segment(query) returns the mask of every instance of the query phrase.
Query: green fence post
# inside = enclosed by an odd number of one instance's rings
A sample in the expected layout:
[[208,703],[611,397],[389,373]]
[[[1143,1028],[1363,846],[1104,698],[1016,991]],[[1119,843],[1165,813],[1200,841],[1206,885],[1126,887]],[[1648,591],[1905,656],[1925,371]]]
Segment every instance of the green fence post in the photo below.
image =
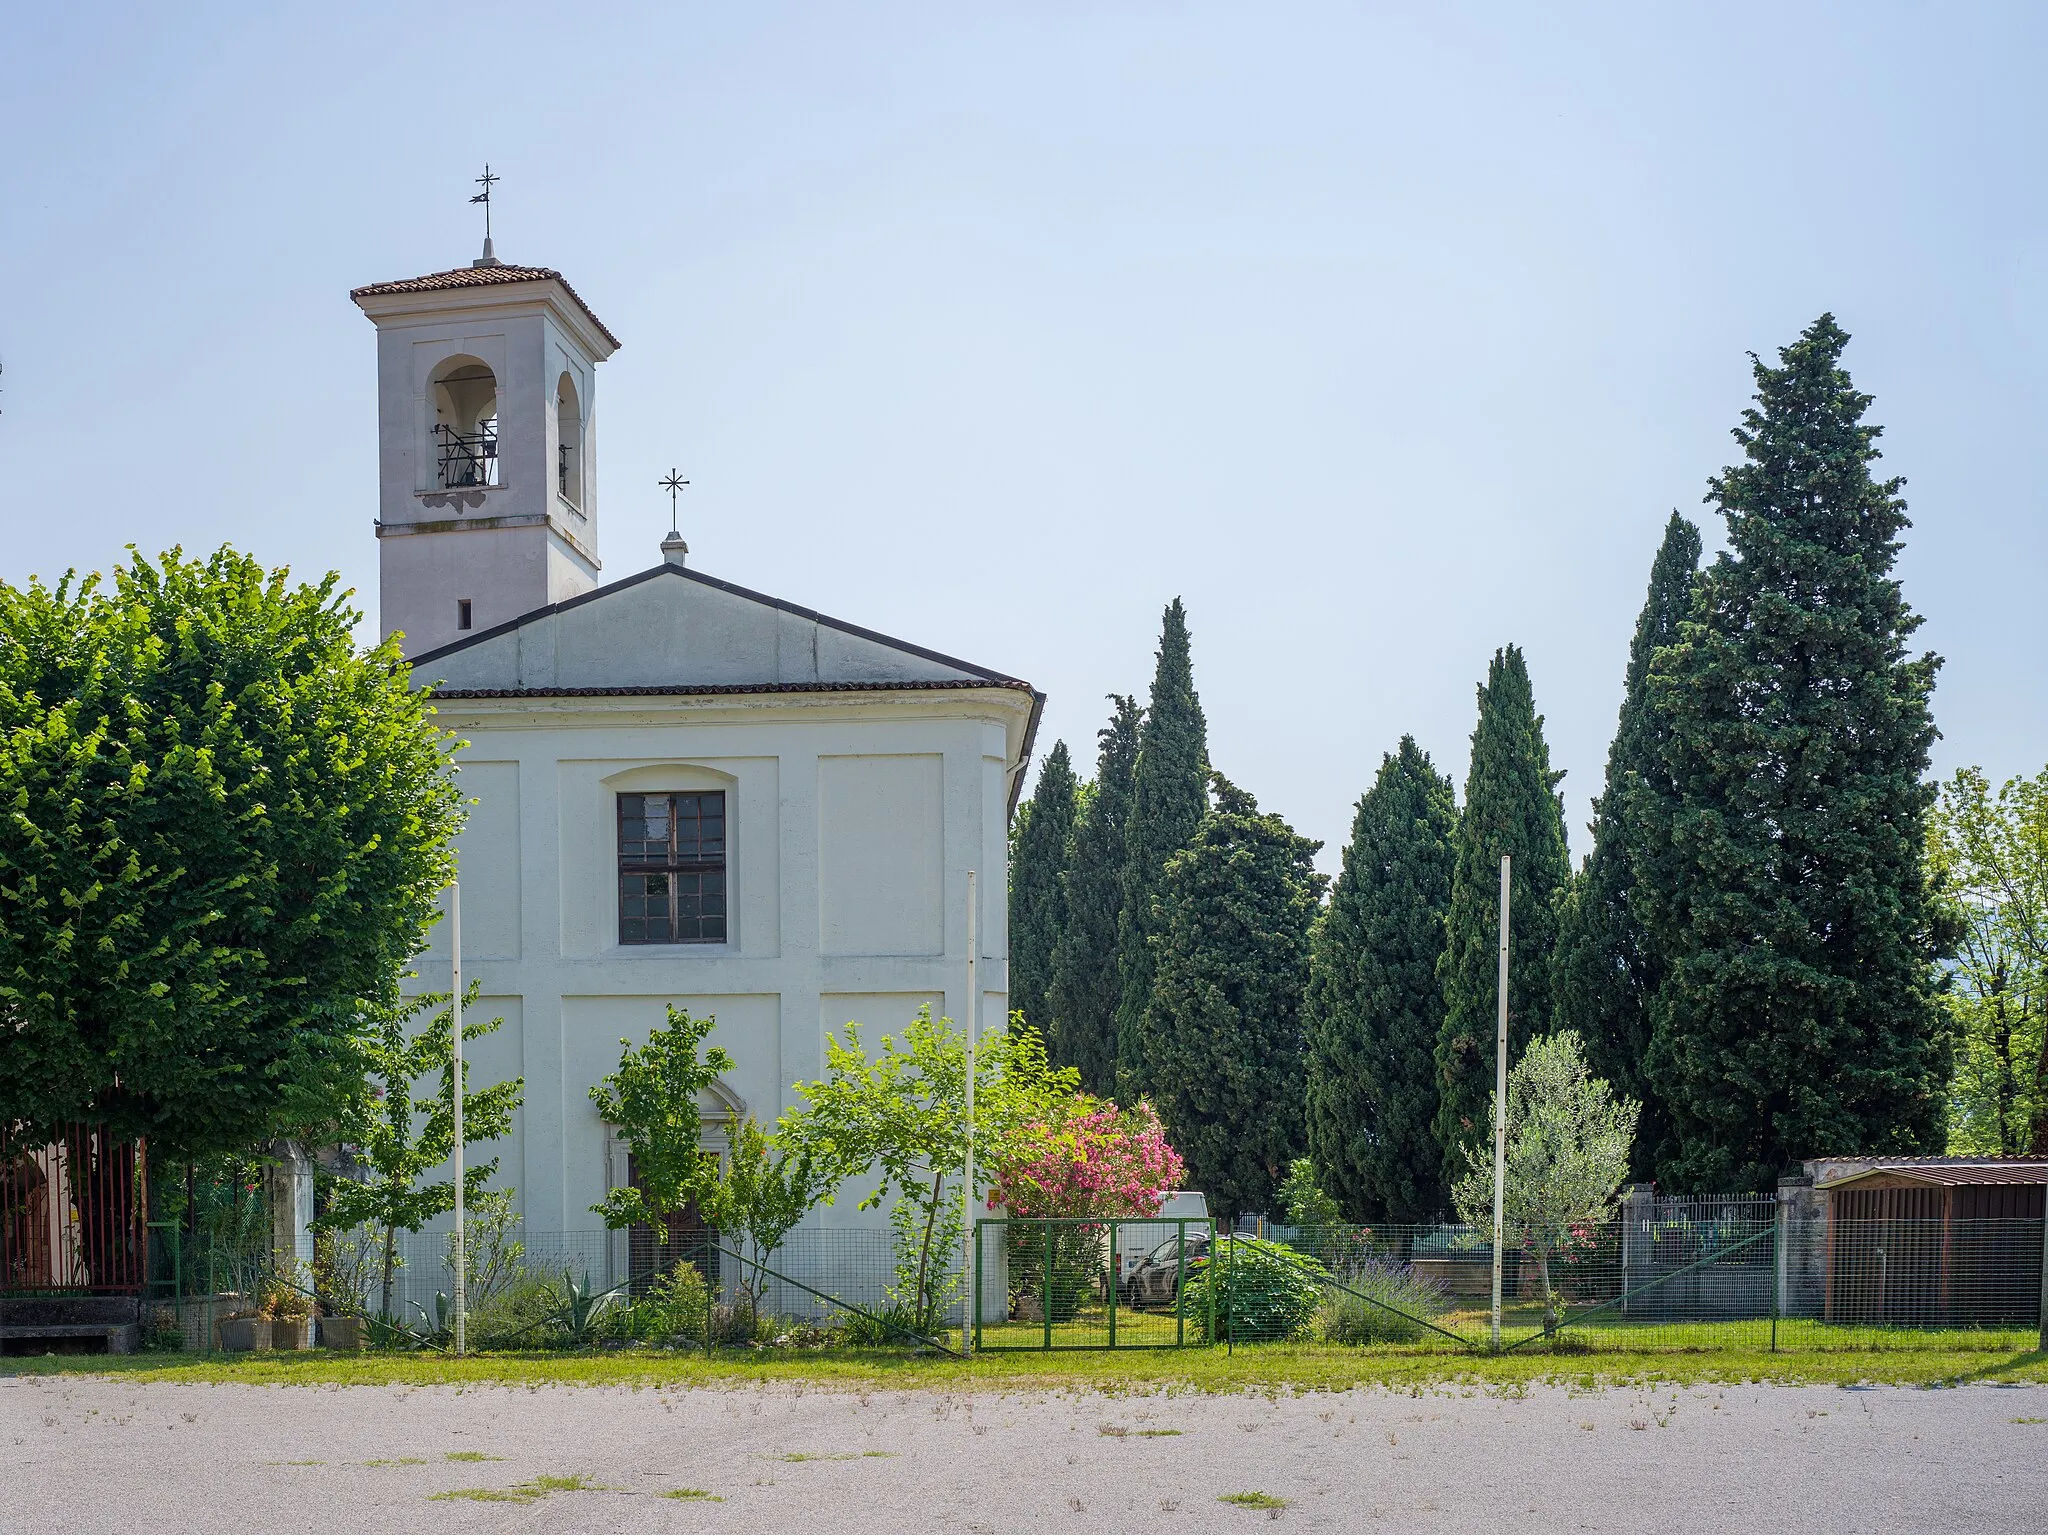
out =
[[1052,1276],[1053,1248],[1052,1225],[1049,1219],[1041,1223],[1044,1234],[1043,1247],[1043,1269],[1041,1279],[1041,1302],[1044,1349],[1049,1351],[1052,1346]]
[[1782,1240],[1784,1227],[1784,1204],[1781,1199],[1774,1214],[1772,1250],[1772,1286],[1773,1304],[1770,1337],[1770,1352],[1777,1352],[1779,1319],[1783,1309],[1784,1267],[1785,1257]]
[[974,1347],[977,1352],[982,1348],[982,1296],[985,1273],[983,1249],[984,1240],[983,1231],[987,1221],[977,1220],[974,1229],[974,1268],[970,1291]]
[[1118,1223],[1112,1219],[1108,1224],[1108,1262],[1106,1283],[1108,1292],[1108,1346],[1113,1350],[1117,1344],[1117,1308],[1119,1285],[1119,1272],[1117,1246]]

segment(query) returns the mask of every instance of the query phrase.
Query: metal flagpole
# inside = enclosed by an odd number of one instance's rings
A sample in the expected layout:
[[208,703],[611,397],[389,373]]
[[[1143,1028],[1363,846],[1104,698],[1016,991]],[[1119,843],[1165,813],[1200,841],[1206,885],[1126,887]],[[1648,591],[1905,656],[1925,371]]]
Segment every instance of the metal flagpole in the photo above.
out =
[[1503,853],[1500,866],[1498,981],[1493,1177],[1491,1348],[1497,1352],[1500,1346],[1502,1303],[1506,1121],[1508,1065],[1508,1002],[1511,856]]
[[452,1076],[454,1200],[454,1287],[453,1306],[454,1348],[459,1357],[465,1352],[466,1297],[464,1095],[462,1044],[463,982],[461,963],[461,928],[458,883],[450,882]]
[[974,1125],[979,1000],[978,967],[978,903],[977,872],[967,871],[967,908],[966,929],[967,961],[965,1120],[966,1142],[963,1194],[963,1303],[962,1354],[971,1354],[973,1344],[973,1309],[978,1300],[973,1289],[975,1182]]

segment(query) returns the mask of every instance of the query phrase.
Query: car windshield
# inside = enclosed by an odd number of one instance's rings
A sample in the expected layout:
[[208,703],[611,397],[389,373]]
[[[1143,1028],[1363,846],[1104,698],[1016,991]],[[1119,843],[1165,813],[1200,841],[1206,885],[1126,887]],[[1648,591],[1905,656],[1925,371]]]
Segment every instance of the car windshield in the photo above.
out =
[[1179,1236],[1166,1239],[1146,1255],[1146,1262],[1168,1262],[1175,1258],[1178,1253]]

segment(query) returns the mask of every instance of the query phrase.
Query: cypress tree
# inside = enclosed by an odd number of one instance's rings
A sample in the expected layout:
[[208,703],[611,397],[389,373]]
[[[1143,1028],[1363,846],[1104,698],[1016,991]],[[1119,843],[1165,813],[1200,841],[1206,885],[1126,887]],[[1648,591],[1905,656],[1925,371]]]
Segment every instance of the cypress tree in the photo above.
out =
[[1643,1080],[1643,1062],[1649,1043],[1649,1002],[1662,976],[1657,954],[1646,937],[1632,892],[1637,879],[1627,800],[1657,776],[1668,729],[1665,717],[1649,705],[1648,689],[1652,655],[1674,642],[1689,608],[1701,550],[1698,528],[1673,511],[1653,563],[1647,598],[1632,639],[1617,732],[1610,748],[1602,794],[1595,801],[1591,852],[1560,900],[1552,998],[1556,1027],[1579,1032],[1592,1076],[1608,1081],[1618,1097],[1634,1099],[1643,1105],[1634,1148],[1634,1175],[1646,1178],[1665,1127],[1662,1108]]
[[1186,1159],[1193,1185],[1206,1191],[1217,1213],[1270,1209],[1277,1186],[1300,1147],[1303,1055],[1302,1008],[1309,971],[1310,934],[1324,882],[1312,865],[1319,843],[1300,837],[1277,815],[1259,813],[1254,798],[1215,774],[1215,808],[1205,815],[1189,845],[1167,860],[1157,899],[1156,971],[1146,1033],[1159,1044],[1151,1062],[1159,1109],[1172,1142]]
[[1032,799],[1018,810],[1010,875],[1009,942],[1009,1005],[1049,1039],[1056,1033],[1055,1016],[1049,1000],[1054,950],[1064,922],[1066,900],[1062,883],[1072,854],[1077,788],[1066,745],[1059,740],[1046,757]]
[[1134,697],[1111,694],[1114,710],[1110,722],[1098,732],[1099,751],[1094,782],[1081,800],[1073,837],[1073,854],[1063,880],[1066,919],[1054,950],[1050,991],[1054,1026],[1048,1046],[1057,1063],[1078,1069],[1083,1090],[1106,1098],[1116,1092],[1116,1015],[1122,995],[1118,948],[1127,848],[1127,830],[1138,750],[1140,711]]
[[1118,1095],[1128,1102],[1150,1093],[1153,1083],[1150,1061],[1164,1042],[1146,1037],[1154,974],[1152,941],[1159,928],[1154,904],[1168,859],[1191,842],[1207,810],[1208,771],[1205,720],[1193,683],[1189,636],[1182,602],[1176,597],[1165,611],[1150,702],[1140,729],[1131,811],[1127,829],[1124,888],[1119,933],[1119,965],[1122,990],[1116,1029]]
[[1667,1185],[1702,1190],[1766,1187],[1790,1165],[1816,1154],[1941,1152],[1949,1045],[1936,1004],[1934,961],[1944,935],[1921,868],[1925,822],[1935,789],[1925,780],[1934,729],[1929,702],[1939,658],[1907,655],[1906,640],[1920,625],[1891,574],[1907,522],[1898,479],[1873,479],[1880,429],[1863,421],[1870,402],[1839,365],[1848,336],[1825,314],[1768,366],[1753,357],[1756,397],[1734,434],[1745,459],[1710,482],[1710,496],[1727,518],[1731,550],[1700,576],[1690,615],[1651,667],[1650,701],[1667,718],[1662,769],[1635,804],[1643,916],[1664,968],[1652,1005],[1647,1075],[1670,1115],[1657,1169]]
[[1306,1126],[1308,1149],[1324,1187],[1351,1221],[1419,1222],[1443,1213],[1447,1199],[1434,1132],[1437,1103],[1434,1051],[1445,1010],[1436,968],[1444,949],[1457,819],[1453,785],[1408,735],[1395,754],[1385,755],[1373,785],[1358,803],[1343,866],[1314,934],[1306,1016],[1307,1057]]
[[1555,930],[1554,898],[1569,872],[1561,805],[1542,730],[1523,654],[1513,645],[1496,652],[1481,689],[1463,812],[1458,827],[1444,952],[1437,969],[1446,1007],[1435,1050],[1439,1097],[1436,1131],[1445,1185],[1453,1185],[1468,1171],[1467,1151],[1489,1140],[1488,1106],[1495,1080],[1499,864],[1502,853],[1511,855],[1509,1050],[1511,1062],[1550,1015],[1550,966]]

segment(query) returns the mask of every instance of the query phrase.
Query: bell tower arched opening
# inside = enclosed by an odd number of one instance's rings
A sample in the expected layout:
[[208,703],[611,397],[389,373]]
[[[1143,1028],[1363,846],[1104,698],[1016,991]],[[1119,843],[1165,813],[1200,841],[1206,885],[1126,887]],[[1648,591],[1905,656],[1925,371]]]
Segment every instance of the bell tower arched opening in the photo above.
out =
[[573,376],[566,370],[561,373],[556,386],[557,467],[557,492],[571,507],[580,511],[584,504],[583,414]]
[[499,484],[498,437],[498,381],[489,366],[474,357],[459,355],[446,359],[435,371],[430,397],[433,413],[434,487],[441,490],[494,487]]

